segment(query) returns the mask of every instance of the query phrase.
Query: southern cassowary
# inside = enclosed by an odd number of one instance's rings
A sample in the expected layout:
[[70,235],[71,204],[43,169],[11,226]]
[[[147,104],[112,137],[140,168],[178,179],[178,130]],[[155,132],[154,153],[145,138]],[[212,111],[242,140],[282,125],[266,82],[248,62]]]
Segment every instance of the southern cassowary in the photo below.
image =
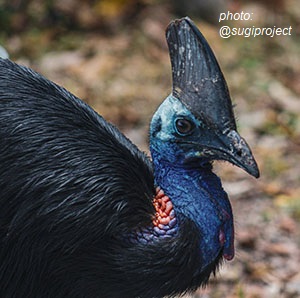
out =
[[218,177],[212,171],[212,160],[226,160],[240,167],[255,177],[259,176],[257,165],[247,144],[238,134],[230,98],[226,83],[212,51],[204,38],[189,18],[171,22],[166,33],[171,58],[173,81],[173,90],[154,114],[150,127],[150,148],[152,161],[112,125],[108,123],[86,104],[67,91],[31,70],[4,59],[0,61],[0,296],[6,298],[89,298],[140,297],[144,298],[171,296],[191,291],[206,283],[223,258],[230,260],[234,255],[234,231],[231,205]]

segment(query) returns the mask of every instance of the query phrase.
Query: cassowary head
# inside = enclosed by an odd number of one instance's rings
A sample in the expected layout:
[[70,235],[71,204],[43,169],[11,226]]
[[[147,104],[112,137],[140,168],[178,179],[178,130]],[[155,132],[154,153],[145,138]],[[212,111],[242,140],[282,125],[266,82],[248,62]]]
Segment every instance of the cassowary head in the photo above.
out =
[[171,162],[193,167],[204,165],[213,160],[225,160],[243,169],[255,177],[259,177],[259,171],[250,149],[245,140],[238,134],[231,101],[226,82],[215,57],[209,45],[201,33],[188,17],[171,23],[167,29],[166,35],[170,53],[172,67],[173,87],[172,94],[168,96],[158,109],[152,120],[151,129],[152,149],[159,148],[160,152],[166,152],[161,157]]
[[220,255],[229,260],[234,257],[234,236],[233,217],[230,203],[218,177],[212,173],[211,160],[225,160],[243,169],[255,177],[259,177],[259,170],[249,147],[244,139],[238,134],[231,101],[226,82],[214,55],[207,42],[200,32],[188,17],[171,23],[167,29],[166,34],[171,58],[173,82],[172,94],[168,96],[158,109],[152,119],[150,131],[150,147],[154,165],[156,183],[161,186],[173,201],[176,211],[194,222],[198,228],[200,239],[201,270],[218,264]]

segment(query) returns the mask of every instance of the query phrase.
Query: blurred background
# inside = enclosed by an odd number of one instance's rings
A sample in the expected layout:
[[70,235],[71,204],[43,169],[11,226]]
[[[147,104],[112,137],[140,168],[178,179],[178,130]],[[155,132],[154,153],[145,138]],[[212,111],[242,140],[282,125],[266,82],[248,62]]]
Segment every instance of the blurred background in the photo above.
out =
[[[199,290],[193,297],[212,298],[222,297],[237,298],[300,297],[300,37],[300,0],[258,0],[254,1],[198,0],[127,0],[46,0],[0,0],[0,51],[0,55],[5,56],[7,52],[12,60],[31,67],[67,89],[90,104],[98,112],[116,125],[143,150],[148,152],[148,130],[149,122],[156,108],[171,91],[171,70],[165,36],[165,28],[172,19],[188,15],[194,20],[214,50],[228,83],[235,106],[239,130],[251,146],[261,170],[261,179],[255,180],[240,170],[224,163],[216,163],[216,170],[224,182],[224,187],[230,196],[235,216],[236,232],[236,256],[233,261],[225,263],[216,277],[212,278],[207,288]],[[234,36],[223,40],[219,35],[219,30],[224,24],[233,27],[292,27],[291,36],[262,36],[252,37]],[[251,13],[252,20],[219,21],[220,13],[242,13]]]

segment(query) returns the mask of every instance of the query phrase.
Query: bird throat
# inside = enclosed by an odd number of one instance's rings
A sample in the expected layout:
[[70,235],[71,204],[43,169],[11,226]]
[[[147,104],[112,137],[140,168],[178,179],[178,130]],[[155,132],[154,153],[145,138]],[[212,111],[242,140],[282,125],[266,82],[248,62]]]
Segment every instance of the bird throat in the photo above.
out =
[[[176,228],[178,232],[182,223],[187,219],[193,222],[198,231],[198,235],[200,240],[199,249],[201,256],[205,255],[205,261],[202,265],[202,268],[210,264],[211,261],[215,260],[220,253],[225,259],[230,260],[234,257],[234,230],[232,210],[228,197],[222,186],[220,178],[213,173],[211,166],[202,166],[200,165],[196,167],[180,166],[175,162],[171,164],[168,160],[166,162],[155,149],[151,151],[155,172],[155,183],[161,187],[170,199],[173,206],[177,221]],[[157,190],[154,202],[159,202],[160,194]],[[161,206],[155,213],[159,215],[163,206]]]

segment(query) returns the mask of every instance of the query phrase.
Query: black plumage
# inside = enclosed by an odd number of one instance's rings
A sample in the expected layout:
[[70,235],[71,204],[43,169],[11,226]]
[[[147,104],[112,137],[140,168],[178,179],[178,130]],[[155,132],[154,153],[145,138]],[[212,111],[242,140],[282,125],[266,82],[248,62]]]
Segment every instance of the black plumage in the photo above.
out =
[[[196,286],[200,277],[195,275],[195,281],[184,282],[177,271],[181,262],[186,269],[182,274],[191,276],[197,264],[193,255],[185,255],[185,250],[194,251],[193,246],[197,245],[197,239],[178,250],[178,243],[186,243],[185,239],[192,232],[193,224],[187,222],[176,242],[163,241],[158,251],[154,245],[138,245],[128,242],[126,238],[137,226],[148,226],[154,213],[152,201],[155,192],[151,162],[143,153],[112,125],[108,123],[87,105],[64,89],[50,82],[32,70],[17,65],[7,60],[0,60],[0,118],[1,122],[0,137],[0,181],[1,197],[0,204],[1,238],[0,257],[0,291],[6,298],[19,297],[160,297],[173,291],[184,291],[187,286]],[[162,282],[169,279],[170,284]],[[174,267],[170,272],[169,266]]]

